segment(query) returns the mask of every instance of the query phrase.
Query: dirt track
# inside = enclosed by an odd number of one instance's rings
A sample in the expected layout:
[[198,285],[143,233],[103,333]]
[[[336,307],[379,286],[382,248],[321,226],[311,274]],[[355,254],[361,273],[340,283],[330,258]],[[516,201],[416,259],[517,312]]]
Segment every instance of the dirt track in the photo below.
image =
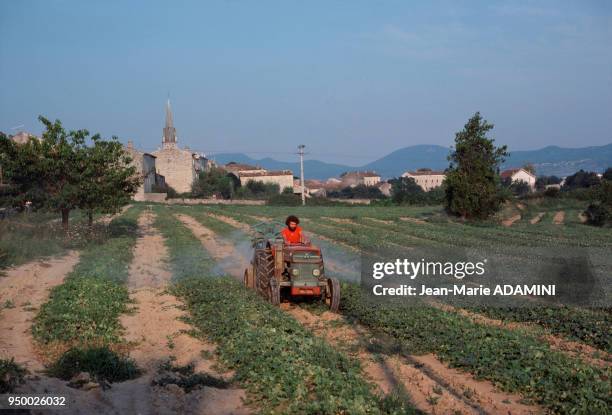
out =
[[[7,358],[14,357],[16,361],[31,371],[38,371],[43,369],[43,365],[36,354],[31,333],[32,320],[37,310],[47,299],[52,288],[62,283],[65,277],[73,268],[79,260],[79,253],[71,250],[66,256],[54,258],[37,260],[17,267],[8,269],[4,277],[0,276],[0,308],[4,307],[0,312],[0,357]],[[12,308],[7,308],[6,305],[13,303]]]
[[[130,412],[165,413],[248,414],[249,410],[242,403],[245,396],[244,391],[239,389],[221,389],[205,387],[186,393],[174,384],[163,387],[151,387],[151,381],[155,378],[159,365],[173,355],[176,359],[174,364],[183,366],[193,364],[196,372],[205,372],[226,380],[231,379],[232,373],[221,373],[216,370],[214,359],[203,359],[202,352],[214,353],[215,346],[185,333],[193,328],[179,319],[186,314],[181,309],[182,303],[174,296],[164,291],[170,281],[172,275],[165,265],[168,255],[162,236],[153,226],[154,216],[151,212],[144,212],[139,219],[140,236],[135,247],[135,256],[130,268],[128,283],[131,298],[135,301],[137,309],[134,314],[122,316],[121,321],[126,330],[125,339],[135,345],[129,354],[145,372],[141,378],[114,386],[115,391],[110,397],[116,406],[125,403],[124,408]],[[123,388],[129,393],[121,394]],[[129,398],[128,402],[121,398]]]

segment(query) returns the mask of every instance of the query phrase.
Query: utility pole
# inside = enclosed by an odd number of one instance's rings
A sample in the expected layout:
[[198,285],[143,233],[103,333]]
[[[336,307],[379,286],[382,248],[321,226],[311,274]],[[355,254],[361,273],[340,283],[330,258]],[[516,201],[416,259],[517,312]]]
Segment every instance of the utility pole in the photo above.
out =
[[299,145],[298,146],[298,153],[300,156],[300,161],[301,177],[300,175],[301,183],[301,193],[302,205],[305,205],[305,198],[304,177],[304,168],[303,161],[304,151],[305,145],[301,144]]

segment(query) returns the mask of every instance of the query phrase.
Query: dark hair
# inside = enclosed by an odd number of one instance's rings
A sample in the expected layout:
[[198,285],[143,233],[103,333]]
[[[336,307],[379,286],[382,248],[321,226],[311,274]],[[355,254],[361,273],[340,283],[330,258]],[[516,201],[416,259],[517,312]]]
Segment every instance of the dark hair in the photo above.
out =
[[285,223],[288,227],[290,222],[296,222],[294,223],[299,224],[299,220],[296,216],[292,215],[291,215],[286,218],[286,219]]

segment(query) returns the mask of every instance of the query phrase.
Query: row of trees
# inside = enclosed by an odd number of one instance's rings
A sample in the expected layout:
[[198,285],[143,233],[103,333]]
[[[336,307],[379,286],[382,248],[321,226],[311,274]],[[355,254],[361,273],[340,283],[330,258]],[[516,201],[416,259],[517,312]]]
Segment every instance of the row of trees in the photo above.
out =
[[135,167],[130,165],[131,160],[116,137],[109,140],[102,139],[99,134],[91,136],[85,129],[66,131],[59,120],[52,122],[40,115],[39,119],[45,128],[41,138],[31,137],[27,143],[19,144],[0,132],[0,162],[3,170],[4,180],[9,184],[0,189],[0,203],[4,206],[23,207],[27,204],[36,209],[43,209],[61,213],[62,223],[67,230],[71,210],[79,208],[87,214],[91,226],[94,213],[117,213],[123,205],[127,204],[142,182]]

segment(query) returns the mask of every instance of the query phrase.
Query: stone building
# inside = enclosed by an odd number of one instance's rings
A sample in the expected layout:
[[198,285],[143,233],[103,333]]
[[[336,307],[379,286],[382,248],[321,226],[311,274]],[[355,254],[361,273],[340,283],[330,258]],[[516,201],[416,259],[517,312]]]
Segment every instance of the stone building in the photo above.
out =
[[346,172],[341,175],[340,178],[342,182],[342,187],[354,187],[358,185],[375,186],[381,181],[381,177],[377,173],[369,171],[354,171],[352,172]]
[[279,187],[279,192],[282,192],[286,187],[293,188],[293,173],[289,170],[280,170],[278,171],[272,171],[239,173],[238,177],[242,186],[246,186],[249,181],[257,181],[269,184],[277,184]]
[[165,183],[180,193],[186,193],[191,191],[192,184],[200,172],[208,170],[212,164],[204,155],[196,153],[186,147],[182,149],[178,147],[178,141],[169,100],[166,107],[166,115],[165,126],[163,130],[162,147],[156,151],[152,153],[156,158],[156,164],[157,172],[165,177]]
[[428,191],[440,186],[441,186],[445,178],[445,173],[441,171],[434,171],[430,169],[424,168],[416,171],[410,172],[405,172],[402,177],[412,178],[415,180],[416,184],[420,186],[424,191]]
[[156,157],[149,153],[142,152],[134,148],[132,141],[128,141],[128,144],[125,150],[130,156],[132,160],[131,165],[135,167],[143,182],[134,196],[134,200],[139,201],[146,200],[145,193],[153,193],[159,188],[165,187],[165,179],[163,175],[157,174],[156,165]]

